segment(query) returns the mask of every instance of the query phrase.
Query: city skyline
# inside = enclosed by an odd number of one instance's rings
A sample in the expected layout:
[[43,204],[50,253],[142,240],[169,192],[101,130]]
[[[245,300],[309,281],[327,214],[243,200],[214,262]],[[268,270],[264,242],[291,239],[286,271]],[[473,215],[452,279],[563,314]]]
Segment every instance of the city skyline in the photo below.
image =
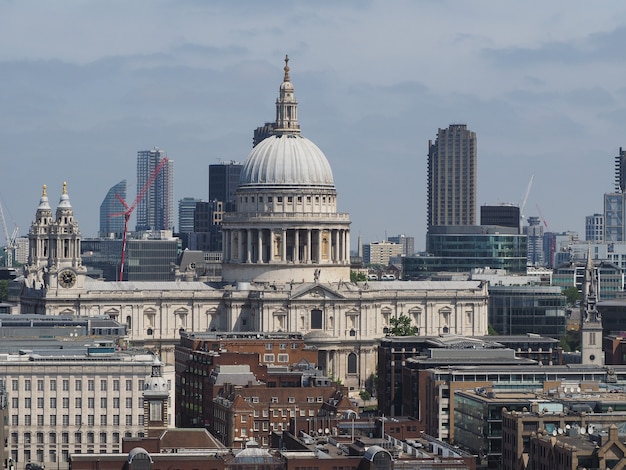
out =
[[[276,67],[287,53],[301,111],[305,110],[304,135],[318,143],[333,167],[341,211],[351,213],[353,246],[359,235],[366,242],[386,239],[385,233],[414,235],[416,251],[425,248],[427,146],[439,129],[461,122],[477,134],[478,188],[477,205],[520,202],[531,176],[535,175],[524,215],[544,215],[550,231],[576,230],[583,238],[585,216],[602,212],[603,194],[613,189],[613,160],[622,146],[626,89],[621,82],[625,66],[620,45],[626,32],[626,5],[611,0],[601,10],[585,2],[515,2],[456,4],[444,2],[397,2],[392,10],[384,2],[295,4],[281,2],[279,10],[254,3],[152,3],[92,5],[87,9],[65,1],[51,8],[44,2],[24,3],[0,1],[0,37],[6,46],[0,53],[4,74],[0,79],[0,139],[3,143],[3,170],[0,176],[0,202],[20,228],[20,235],[26,235],[32,216],[33,195],[46,183],[53,199],[66,181],[85,238],[98,233],[98,208],[109,187],[122,179],[129,180],[128,194],[133,194],[136,149],[159,146],[176,162],[175,202],[185,197],[206,198],[208,165],[221,161],[244,161],[251,148],[254,128],[275,118],[267,100],[275,99]],[[101,33],[115,29],[114,38]]]

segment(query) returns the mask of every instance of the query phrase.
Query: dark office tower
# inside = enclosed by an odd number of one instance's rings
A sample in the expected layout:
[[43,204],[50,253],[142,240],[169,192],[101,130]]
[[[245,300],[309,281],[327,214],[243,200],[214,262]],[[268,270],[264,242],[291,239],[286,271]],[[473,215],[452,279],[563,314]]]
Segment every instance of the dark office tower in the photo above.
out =
[[487,225],[490,226],[502,226],[520,229],[520,211],[519,207],[511,204],[501,204],[497,205],[484,205],[480,207],[480,225],[483,226]]
[[[174,230],[174,213],[173,160],[169,160],[163,165],[151,184],[147,188],[136,208],[137,219],[136,226],[136,231],[157,230]],[[151,150],[138,151],[137,158],[137,188],[138,194],[154,174],[162,160],[166,157],[166,152],[155,147]]]
[[477,147],[476,134],[468,130],[465,124],[452,124],[446,129],[439,129],[435,142],[429,141],[427,188],[428,193],[427,206],[427,224],[429,233],[432,226],[461,226],[476,225],[477,157]]
[[253,147],[254,147],[263,140],[269,136],[273,135],[275,127],[275,123],[268,122],[254,130],[253,143]]
[[615,193],[622,193],[626,192],[626,150],[624,150],[620,147],[619,151],[619,155],[615,157]]
[[124,228],[124,216],[111,217],[111,214],[122,213],[125,209],[117,196],[126,201],[126,192],[127,184],[126,180],[123,180],[110,188],[100,207],[100,214],[99,237],[111,237],[120,238]]
[[233,161],[209,165],[209,202],[216,201],[221,201],[224,206],[224,211],[230,212],[235,210],[235,193],[239,185],[239,179],[242,168],[242,164]]

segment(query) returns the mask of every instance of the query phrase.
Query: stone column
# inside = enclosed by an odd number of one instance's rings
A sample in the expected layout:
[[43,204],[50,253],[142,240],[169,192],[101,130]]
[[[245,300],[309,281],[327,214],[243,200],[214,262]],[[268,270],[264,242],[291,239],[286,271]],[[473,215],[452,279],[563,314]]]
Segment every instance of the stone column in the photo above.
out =
[[269,245],[269,258],[268,262],[270,263],[274,261],[275,252],[275,248],[274,244],[275,240],[275,236],[274,232],[271,228],[269,231],[268,243]]
[[287,259],[286,257],[287,253],[287,230],[283,228],[281,234],[282,238],[281,251],[281,262],[285,263]]
[[304,252],[304,260],[307,264],[311,262],[311,253],[312,255],[311,244],[312,236],[311,229],[307,229],[307,234],[306,232],[307,237],[306,244]]
[[263,229],[257,229],[257,245],[258,243],[257,252],[257,258],[256,262],[259,263],[263,263]]
[[342,259],[342,254],[340,250],[340,231],[337,229],[333,231],[333,241],[332,258],[332,262],[336,263]]
[[246,257],[246,263],[251,263],[252,240],[252,231],[251,229],[247,229],[247,235],[246,246],[247,250]]
[[296,264],[300,262],[299,251],[300,240],[299,233],[299,229],[295,229],[294,232],[294,249],[295,251],[293,255],[293,260]]

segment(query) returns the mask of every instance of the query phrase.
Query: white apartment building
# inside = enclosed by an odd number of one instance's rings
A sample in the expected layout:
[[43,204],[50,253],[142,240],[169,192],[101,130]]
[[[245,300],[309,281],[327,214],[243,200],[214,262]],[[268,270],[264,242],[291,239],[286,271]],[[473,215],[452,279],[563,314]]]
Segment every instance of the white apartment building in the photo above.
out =
[[[84,453],[117,453],[121,451],[121,438],[143,436],[148,422],[144,423],[144,386],[150,379],[153,365],[158,362],[152,354],[125,352],[112,352],[109,347],[94,347],[75,349],[71,347],[37,353],[25,350],[17,354],[0,354],[0,379],[6,388],[7,422],[5,429],[7,440],[7,453],[15,470],[23,470],[28,462],[49,468],[69,469],[69,454]],[[170,390],[174,380],[174,366],[165,366],[162,375]],[[173,426],[174,421],[171,415],[176,406],[170,402],[174,397],[170,394],[167,407],[168,412],[167,421]]]

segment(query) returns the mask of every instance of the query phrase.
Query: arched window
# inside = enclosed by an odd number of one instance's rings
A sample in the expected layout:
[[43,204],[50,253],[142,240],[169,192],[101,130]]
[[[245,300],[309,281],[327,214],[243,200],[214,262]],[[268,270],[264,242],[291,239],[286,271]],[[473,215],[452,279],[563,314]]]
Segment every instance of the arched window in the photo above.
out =
[[356,374],[357,372],[357,357],[356,353],[352,353],[354,352],[348,354],[347,363],[347,370],[348,374]]
[[132,328],[132,321],[131,316],[127,316],[126,319],[126,323],[128,330],[131,330]]

